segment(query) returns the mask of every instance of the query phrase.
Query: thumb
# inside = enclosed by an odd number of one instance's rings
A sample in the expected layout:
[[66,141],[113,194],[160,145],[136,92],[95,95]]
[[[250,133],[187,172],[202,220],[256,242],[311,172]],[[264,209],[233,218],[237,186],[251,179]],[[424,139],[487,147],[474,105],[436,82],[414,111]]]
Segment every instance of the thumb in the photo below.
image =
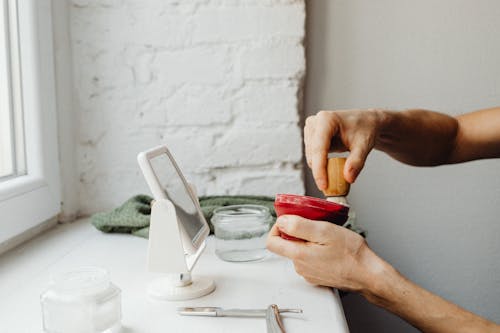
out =
[[338,227],[330,222],[310,220],[296,215],[283,215],[278,218],[277,222],[277,226],[279,230],[291,236],[310,242],[323,244],[328,243],[330,237],[330,228]]
[[344,178],[350,183],[354,183],[354,182],[363,168],[368,155],[372,148],[372,146],[363,139],[358,139],[353,143],[348,157],[344,166]]

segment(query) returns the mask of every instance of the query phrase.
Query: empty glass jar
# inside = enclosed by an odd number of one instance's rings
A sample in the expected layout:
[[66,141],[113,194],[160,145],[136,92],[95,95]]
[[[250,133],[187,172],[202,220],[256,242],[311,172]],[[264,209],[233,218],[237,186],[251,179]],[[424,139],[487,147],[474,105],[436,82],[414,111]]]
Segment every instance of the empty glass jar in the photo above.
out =
[[265,245],[267,234],[273,220],[268,207],[257,205],[233,205],[219,208],[215,210],[211,221],[214,227],[214,232],[216,240],[216,255],[223,260],[237,262],[258,260],[264,258],[267,254]]

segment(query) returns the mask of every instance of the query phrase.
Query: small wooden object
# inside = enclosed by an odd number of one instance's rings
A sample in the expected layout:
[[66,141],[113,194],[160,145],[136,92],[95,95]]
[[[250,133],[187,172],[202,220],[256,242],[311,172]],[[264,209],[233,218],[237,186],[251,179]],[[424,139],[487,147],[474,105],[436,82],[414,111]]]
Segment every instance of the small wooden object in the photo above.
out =
[[343,175],[344,166],[347,158],[341,157],[328,158],[327,168],[328,182],[328,188],[322,191],[326,197],[339,196],[345,196],[349,193],[350,185],[345,179]]

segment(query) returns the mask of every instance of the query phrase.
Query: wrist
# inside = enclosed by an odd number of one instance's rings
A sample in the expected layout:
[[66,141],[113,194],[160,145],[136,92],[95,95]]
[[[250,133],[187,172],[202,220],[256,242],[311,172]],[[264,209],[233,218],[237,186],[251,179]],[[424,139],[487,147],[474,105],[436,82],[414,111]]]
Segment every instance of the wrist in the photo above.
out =
[[394,125],[399,114],[399,112],[383,109],[376,109],[375,112],[377,121],[376,125],[377,131],[375,143],[375,148],[382,143],[388,139],[392,137],[391,132]]
[[376,109],[374,110],[377,115],[378,124],[378,128],[381,130],[385,130],[391,122],[391,118],[393,117],[396,112],[390,110],[384,109]]
[[358,292],[370,302],[381,306],[389,296],[388,295],[392,286],[401,276],[392,266],[376,254],[367,246],[366,247],[360,256],[360,267],[363,267],[363,271],[360,275],[362,278]]

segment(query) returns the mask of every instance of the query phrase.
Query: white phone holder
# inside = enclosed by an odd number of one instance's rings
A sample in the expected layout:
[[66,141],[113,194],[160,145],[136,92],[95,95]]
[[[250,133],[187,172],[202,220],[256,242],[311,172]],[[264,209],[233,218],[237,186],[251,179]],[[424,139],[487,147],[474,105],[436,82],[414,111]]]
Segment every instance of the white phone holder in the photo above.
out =
[[205,247],[205,242],[200,246],[196,253],[190,255],[185,253],[181,238],[178,221],[174,205],[167,199],[159,199],[152,202],[149,236],[148,261],[149,271],[168,274],[166,276],[152,281],[149,286],[148,291],[150,296],[157,299],[174,301],[179,300],[184,300],[196,298],[209,294],[215,289],[215,284],[213,280],[203,277],[191,276],[192,270]]

